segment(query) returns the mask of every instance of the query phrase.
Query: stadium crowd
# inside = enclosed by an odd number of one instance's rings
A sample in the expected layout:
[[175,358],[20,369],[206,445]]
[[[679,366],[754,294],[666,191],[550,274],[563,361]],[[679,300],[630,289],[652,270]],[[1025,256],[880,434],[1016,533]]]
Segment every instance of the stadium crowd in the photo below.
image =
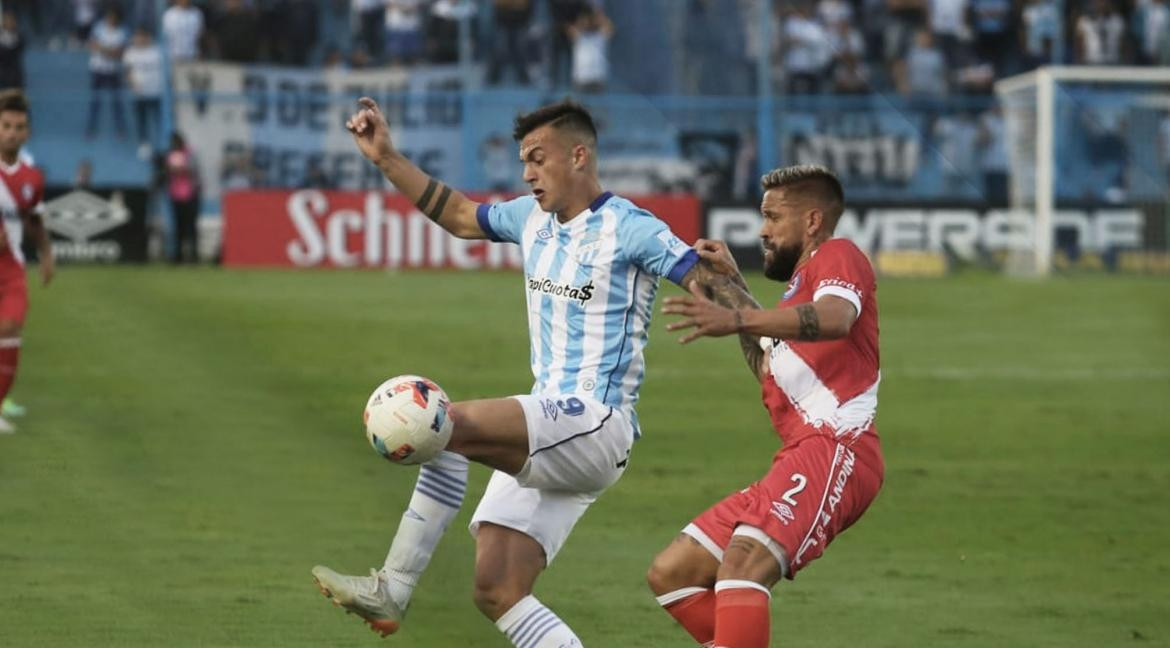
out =
[[[20,53],[31,41],[51,48],[87,48],[95,52],[91,67],[101,68],[102,87],[111,87],[122,71],[118,54],[126,51],[135,32],[164,33],[172,59],[364,68],[384,64],[453,63],[460,59],[460,20],[467,19],[470,56],[485,64],[487,83],[540,84],[599,92],[607,86],[606,42],[612,39],[639,39],[646,26],[632,19],[637,12],[678,13],[661,16],[660,28],[678,33],[673,39],[689,67],[721,69],[727,77],[744,81],[720,88],[726,93],[752,93],[754,74],[725,74],[730,67],[753,66],[764,51],[776,64],[778,88],[791,93],[857,93],[895,89],[910,96],[944,96],[953,93],[987,93],[993,80],[1046,63],[1170,65],[1170,6],[1168,0],[805,0],[800,2],[773,2],[768,46],[760,47],[759,4],[767,0],[660,0],[631,6],[602,0],[173,0],[159,16],[156,0],[4,0],[5,19],[0,29],[0,80],[5,87],[21,85]],[[703,93],[702,83],[685,83],[677,90]],[[327,32],[323,25],[349,25],[348,33]],[[637,23],[637,29],[621,30],[623,22]]]
[[[950,196],[978,196],[1001,202],[1006,194],[1007,160],[1002,112],[989,99],[995,80],[1048,63],[1108,65],[1170,65],[1170,0],[541,0],[167,0],[0,0],[0,88],[23,87],[27,75],[22,60],[27,50],[73,52],[70,65],[87,65],[91,89],[77,97],[86,137],[98,138],[109,123],[117,137],[100,142],[108,147],[136,147],[140,160],[153,160],[155,188],[175,186],[173,166],[167,156],[198,155],[198,147],[171,147],[171,133],[163,132],[164,61],[219,61],[351,70],[387,66],[450,65],[469,57],[488,87],[703,96],[754,95],[758,90],[760,56],[767,56],[774,91],[788,95],[899,95],[922,112],[919,137],[945,160],[940,179]],[[743,197],[754,191],[753,172],[732,174],[723,167],[752,169],[755,151],[749,135],[728,162],[698,164],[727,182],[695,182],[694,192],[706,198]],[[269,177],[245,149],[225,154],[219,178],[223,190],[287,184]],[[484,187],[505,188],[515,181],[507,174],[511,142],[499,137],[482,140],[477,149],[487,169]],[[1086,154],[1095,162],[1113,155],[1119,135],[1105,127]],[[314,162],[306,164],[299,187],[329,187],[336,181]]]

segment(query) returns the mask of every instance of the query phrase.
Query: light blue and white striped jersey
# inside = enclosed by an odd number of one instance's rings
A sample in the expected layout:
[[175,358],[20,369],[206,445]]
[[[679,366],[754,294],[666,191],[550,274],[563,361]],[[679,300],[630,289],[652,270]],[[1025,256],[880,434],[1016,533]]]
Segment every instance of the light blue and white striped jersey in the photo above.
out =
[[521,246],[524,264],[534,394],[584,393],[622,411],[640,436],[634,407],[644,374],[644,353],[659,277],[666,277],[678,284],[699,259],[697,253],[669,230],[664,222],[627,200],[607,192],[598,197],[587,210],[563,225],[551,214],[543,212],[531,195],[501,203],[480,205],[477,214],[479,225],[491,240],[516,242]]

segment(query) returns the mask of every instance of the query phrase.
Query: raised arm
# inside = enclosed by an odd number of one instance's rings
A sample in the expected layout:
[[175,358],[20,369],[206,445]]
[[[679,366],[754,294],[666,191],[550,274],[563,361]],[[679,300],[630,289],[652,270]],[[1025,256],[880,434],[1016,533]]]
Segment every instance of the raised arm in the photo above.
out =
[[[751,293],[724,242],[700,239],[694,244],[701,260],[682,278],[681,285],[689,287],[696,286],[704,297],[725,308],[732,309],[736,312],[761,309]],[[765,355],[760,343],[760,336],[741,331],[739,337],[742,352],[749,369],[759,382],[765,374]],[[670,305],[672,297],[665,302]]]
[[375,164],[387,179],[423,213],[453,235],[466,239],[482,239],[487,237],[480,227],[476,218],[477,203],[469,199],[460,192],[429,176],[411,162],[394,147],[390,137],[388,124],[376,102],[369,98],[363,98],[358,101],[361,107],[346,123],[346,128],[353,134],[356,144],[364,156]]

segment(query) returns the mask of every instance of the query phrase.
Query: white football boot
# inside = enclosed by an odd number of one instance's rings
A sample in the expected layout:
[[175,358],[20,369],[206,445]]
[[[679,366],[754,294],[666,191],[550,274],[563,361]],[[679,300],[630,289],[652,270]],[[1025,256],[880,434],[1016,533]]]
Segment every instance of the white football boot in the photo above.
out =
[[327,567],[318,565],[311,570],[319,590],[336,605],[363,618],[374,631],[385,637],[398,631],[405,611],[392,599],[387,590],[385,576],[372,568],[370,576],[352,576],[340,574]]

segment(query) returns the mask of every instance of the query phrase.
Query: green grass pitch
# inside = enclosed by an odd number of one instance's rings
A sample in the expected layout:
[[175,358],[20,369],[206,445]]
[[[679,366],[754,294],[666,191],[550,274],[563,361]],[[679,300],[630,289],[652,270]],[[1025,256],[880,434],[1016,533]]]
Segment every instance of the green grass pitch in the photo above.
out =
[[[339,272],[240,272],[159,268],[63,269],[51,290],[34,289],[16,397],[31,410],[16,435],[0,440],[0,645],[121,647],[302,646],[508,646],[471,603],[472,542],[464,528],[489,472],[474,466],[468,500],[420,585],[403,631],[383,641],[320,597],[308,571],[317,562],[355,573],[380,565],[416,474],[379,460],[363,439],[359,416],[369,390],[391,374],[420,373],[436,380],[457,400],[527,392],[530,382],[521,279],[513,274]],[[1170,283],[1145,278],[1087,277],[1031,283],[981,275],[938,281],[884,281],[879,287],[883,373],[878,420],[887,461],[886,486],[866,517],[797,578],[776,588],[772,614],[776,646],[1170,646]],[[681,348],[656,314],[639,412],[645,432],[624,478],[590,510],[536,590],[592,647],[691,645],[644,588],[643,576],[650,559],[695,513],[764,472],[777,443],[734,339],[706,340]],[[783,286],[752,277],[757,296],[773,304]]]

